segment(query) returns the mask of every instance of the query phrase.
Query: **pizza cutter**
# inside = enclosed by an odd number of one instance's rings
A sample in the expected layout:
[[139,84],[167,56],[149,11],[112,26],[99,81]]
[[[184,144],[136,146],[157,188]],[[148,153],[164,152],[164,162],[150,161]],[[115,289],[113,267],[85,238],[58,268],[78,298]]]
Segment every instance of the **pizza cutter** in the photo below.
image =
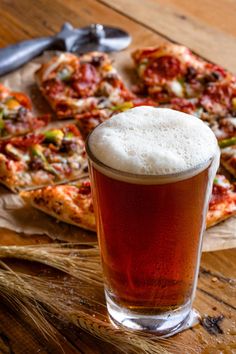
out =
[[62,50],[80,54],[91,51],[95,51],[110,52],[123,50],[131,43],[131,36],[125,31],[121,29],[109,26],[98,24],[92,24],[86,27],[78,29],[74,28],[70,23],[65,23],[62,27],[60,32],[54,36],[46,37],[23,41],[14,45],[11,45],[5,48],[0,49],[0,76],[16,69],[40,54],[45,50],[54,49]]

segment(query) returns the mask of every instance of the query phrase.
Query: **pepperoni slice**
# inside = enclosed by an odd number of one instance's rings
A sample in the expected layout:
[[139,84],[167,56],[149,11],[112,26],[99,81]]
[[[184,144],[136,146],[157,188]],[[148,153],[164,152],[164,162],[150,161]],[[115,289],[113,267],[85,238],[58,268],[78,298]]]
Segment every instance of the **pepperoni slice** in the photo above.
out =
[[10,142],[11,144],[15,146],[20,147],[26,148],[31,146],[37,144],[41,143],[44,139],[45,138],[43,134],[36,134],[38,135],[32,134],[28,134],[28,135],[21,137],[16,137],[11,139]]
[[182,98],[174,98],[171,100],[170,107],[175,110],[184,112],[189,114],[193,114],[196,110],[196,104],[186,99]]
[[99,81],[99,77],[96,70],[92,64],[86,63],[81,65],[80,72],[81,80],[87,83],[95,83]]
[[214,84],[208,85],[207,89],[205,91],[200,100],[201,105],[208,111],[213,112],[218,112],[219,108],[221,109],[223,115],[227,113],[227,109],[231,109],[231,101],[233,92],[231,87],[227,84],[223,84],[219,83],[218,84]]
[[52,97],[56,96],[61,93],[64,93],[65,91],[65,84],[61,81],[53,79],[47,81],[43,84],[47,95]]
[[81,186],[79,188],[79,194],[84,195],[90,195],[91,193],[91,186],[89,181],[85,182],[83,182]]
[[172,56],[162,56],[152,61],[152,63],[146,68],[144,77],[147,76],[147,78],[150,77],[152,81],[157,82],[161,80],[159,79],[173,79],[173,78],[178,76],[181,71],[181,66],[180,61],[176,58]]
[[9,139],[7,139],[0,141],[0,151],[3,152],[5,151],[5,148],[8,143],[9,143],[14,146],[20,148],[27,148],[33,145],[41,143],[44,139],[44,135],[40,134],[36,135],[34,134],[28,134],[28,135],[21,137],[16,137]]
[[85,64],[82,64],[78,72],[74,75],[72,81],[73,79],[72,85],[73,89],[82,97],[87,96],[93,91],[94,87],[95,84],[99,82],[100,79],[98,74],[94,66],[88,63],[83,63]]

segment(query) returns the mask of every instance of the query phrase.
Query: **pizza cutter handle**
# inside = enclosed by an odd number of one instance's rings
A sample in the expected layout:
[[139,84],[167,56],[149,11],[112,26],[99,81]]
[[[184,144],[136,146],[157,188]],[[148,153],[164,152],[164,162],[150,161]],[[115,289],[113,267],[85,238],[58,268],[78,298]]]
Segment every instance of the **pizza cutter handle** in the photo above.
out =
[[23,41],[19,43],[0,49],[0,76],[5,74],[18,68],[27,62],[43,52],[44,50],[53,48],[58,42],[58,38],[54,37],[45,37],[29,40]]

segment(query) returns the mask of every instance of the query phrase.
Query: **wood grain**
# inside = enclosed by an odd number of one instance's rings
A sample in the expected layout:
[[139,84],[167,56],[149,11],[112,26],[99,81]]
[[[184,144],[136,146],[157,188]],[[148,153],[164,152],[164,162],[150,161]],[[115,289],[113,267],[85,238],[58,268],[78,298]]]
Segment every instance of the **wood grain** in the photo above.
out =
[[16,313],[9,310],[1,304],[0,307],[0,353],[19,354],[32,354],[38,352],[42,354],[46,354],[49,352],[52,354],[56,354],[64,350],[65,353],[70,354],[76,354],[80,353],[77,348],[76,348],[66,340],[64,338],[59,332],[56,332],[56,341],[48,341],[38,333],[34,332],[26,322],[21,318],[17,317]]
[[[140,1],[132,0],[127,1],[123,0],[116,1],[110,0],[99,0],[103,3],[108,5],[116,10],[159,34],[161,34],[171,40],[187,46],[200,55],[211,61],[219,64],[235,73],[236,73],[236,65],[235,61],[236,51],[236,43],[234,21],[230,22],[233,29],[229,31],[224,30],[225,26],[218,26],[220,15],[216,15],[217,21],[215,26],[210,25],[207,16],[198,16],[194,8],[202,6],[196,1],[194,6],[186,5],[192,2],[182,1],[186,6],[181,5],[177,6],[177,1],[151,0]],[[221,18],[221,23],[227,22],[227,14],[233,16],[233,9],[231,6],[227,7],[227,1],[225,5],[226,10],[221,13],[225,14]],[[211,6],[208,0],[208,5],[204,3],[202,7],[206,13],[210,14],[214,13],[215,6],[215,2],[211,1]]]
[[214,29],[220,30],[236,37],[235,15],[236,9],[236,2],[233,0],[219,0],[212,2],[212,0],[200,0],[196,1],[176,0],[158,0],[158,2],[164,6],[168,6],[172,7],[177,10],[178,13],[187,18],[193,18],[197,21],[200,21],[210,27]]
[[[236,4],[233,0],[201,0],[193,2],[186,0],[148,0],[144,2],[132,0],[121,0],[117,1],[107,0],[56,0],[52,1],[46,0],[33,1],[29,0],[2,0],[0,8],[1,21],[0,26],[0,46],[33,37],[51,35],[58,31],[63,22],[69,21],[75,26],[84,26],[96,22],[107,23],[124,28],[133,36],[132,46],[125,51],[114,56],[125,72],[132,73],[130,57],[130,52],[137,47],[157,45],[169,39],[185,44],[203,56],[224,66],[236,72],[235,10]],[[197,294],[194,305],[201,313],[213,316],[224,315],[222,326],[224,334],[217,336],[213,336],[206,332],[200,325],[191,330],[186,331],[170,339],[173,344],[177,342],[182,345],[182,353],[195,353],[216,354],[218,349],[222,352],[233,353],[235,340],[235,336],[231,330],[235,326],[236,320],[235,280],[236,276],[235,260],[236,256],[236,250],[230,250],[203,254],[201,264]],[[29,327],[9,310],[1,305],[0,310],[0,353],[30,354],[38,353],[60,353],[60,349],[53,347],[53,343],[41,342]],[[78,353],[113,354],[121,351],[98,341],[83,332],[55,323],[55,327],[58,333],[58,339],[66,353],[71,354]],[[52,242],[48,237],[20,235],[8,230],[0,229],[1,244],[26,244]],[[17,269],[22,269],[22,263]]]
[[[73,26],[77,27],[86,26],[92,23],[99,23],[110,22],[114,26],[119,26],[133,34],[133,38],[132,47],[137,47],[138,43],[146,42],[154,45],[158,37],[161,42],[162,38],[151,31],[140,26],[133,21],[108,8],[104,5],[92,0],[66,0],[68,1],[60,0],[51,1],[45,0],[40,0],[36,2],[29,0],[20,1],[15,0],[12,2],[1,2],[0,12],[1,16],[0,37],[0,45],[3,46],[21,40],[38,36],[43,36],[55,34],[55,32],[59,31],[60,27],[64,22],[69,21]],[[9,26],[10,22],[15,27],[13,32]]]

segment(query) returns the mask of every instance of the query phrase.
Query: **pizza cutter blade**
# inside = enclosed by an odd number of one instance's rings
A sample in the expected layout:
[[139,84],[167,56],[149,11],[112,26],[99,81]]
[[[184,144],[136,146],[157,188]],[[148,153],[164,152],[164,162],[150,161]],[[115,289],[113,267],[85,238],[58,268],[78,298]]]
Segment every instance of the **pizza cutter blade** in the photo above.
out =
[[80,39],[75,42],[71,50],[72,52],[83,53],[91,51],[111,52],[116,51],[120,51],[124,49],[130,45],[131,41],[131,36],[125,31],[119,28],[97,24],[93,24],[88,27],[83,29],[84,31],[88,31],[87,35],[82,40]]
[[128,33],[121,29],[109,26],[99,24],[95,24],[82,28],[76,29],[69,23],[65,23],[62,27],[60,32],[54,36],[38,38],[25,41],[0,49],[0,76],[18,68],[30,60],[39,55],[45,50],[56,49],[78,53],[83,53],[91,51],[101,51],[106,52],[119,51],[124,49],[131,43],[131,38]]

